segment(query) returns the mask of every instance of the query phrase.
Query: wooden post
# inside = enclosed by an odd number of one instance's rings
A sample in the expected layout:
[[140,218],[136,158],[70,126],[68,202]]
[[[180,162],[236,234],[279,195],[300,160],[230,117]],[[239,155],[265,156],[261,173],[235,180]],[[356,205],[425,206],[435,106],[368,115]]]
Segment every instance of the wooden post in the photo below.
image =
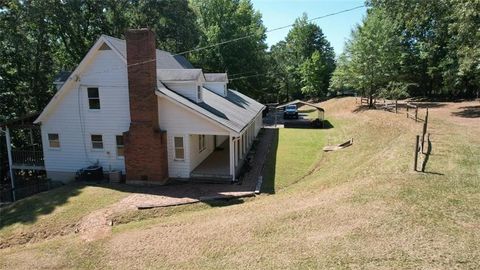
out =
[[395,100],[395,112],[397,115],[398,109],[398,100]]
[[415,108],[415,120],[417,123],[418,119],[418,104]]
[[419,135],[416,135],[415,153],[414,158],[414,171],[417,171],[417,166],[418,156],[419,140]]
[[409,115],[409,106],[408,105],[410,104],[406,103],[406,115],[408,119]]
[[5,131],[6,137],[6,142],[8,158],[9,166],[9,170],[11,182],[12,196],[12,200],[15,201],[16,201],[15,187],[14,174],[12,166],[13,166],[11,143],[11,141],[10,132],[8,127],[7,126]]

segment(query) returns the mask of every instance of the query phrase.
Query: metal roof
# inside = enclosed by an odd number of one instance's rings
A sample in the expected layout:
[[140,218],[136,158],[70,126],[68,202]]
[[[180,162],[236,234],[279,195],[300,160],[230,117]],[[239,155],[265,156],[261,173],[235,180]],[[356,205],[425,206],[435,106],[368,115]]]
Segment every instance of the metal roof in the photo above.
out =
[[264,105],[234,90],[228,89],[227,93],[227,97],[223,97],[203,87],[203,102],[198,103],[187,98],[169,89],[159,81],[157,86],[160,93],[196,111],[226,127],[234,132],[241,133],[265,107]]
[[204,73],[205,81],[210,82],[228,82],[228,78],[227,73]]
[[202,78],[203,80],[202,74],[203,74],[201,69],[157,69],[157,78],[162,81],[196,81]]
[[296,100],[289,102],[276,107],[277,109],[280,108],[286,107],[286,106],[300,103],[306,105],[313,107],[321,111],[324,111],[324,109],[317,105],[312,103],[300,100]]

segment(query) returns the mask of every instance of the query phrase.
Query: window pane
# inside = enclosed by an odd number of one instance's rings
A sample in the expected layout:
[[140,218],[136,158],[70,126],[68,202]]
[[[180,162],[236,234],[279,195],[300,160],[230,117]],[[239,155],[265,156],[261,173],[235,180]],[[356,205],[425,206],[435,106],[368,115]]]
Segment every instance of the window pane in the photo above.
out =
[[100,100],[97,98],[92,98],[94,99],[89,99],[89,108],[92,109],[100,109]]
[[102,135],[91,135],[91,140],[94,141],[102,141]]
[[103,140],[102,135],[91,135],[92,147],[92,148],[97,149],[103,149]]
[[175,148],[179,148],[179,147],[183,148],[183,137],[174,137],[174,140]]
[[88,98],[99,98],[99,92],[98,88],[87,88],[88,96]]
[[117,147],[117,156],[124,156],[124,147]]
[[92,148],[97,149],[103,149],[103,143],[101,142],[92,142]]
[[59,136],[58,134],[48,134],[49,146],[53,148],[58,148],[60,147]]
[[121,146],[119,145],[123,146],[124,144],[123,140],[123,136],[117,135],[116,138],[116,142],[117,146]]
[[55,148],[59,148],[60,146],[60,145],[59,141],[49,141],[49,143],[50,147]]
[[178,159],[184,159],[184,152],[183,148],[178,148],[176,149],[175,150],[175,158]]
[[59,135],[57,134],[48,134],[48,139],[51,140],[58,140],[59,139]]

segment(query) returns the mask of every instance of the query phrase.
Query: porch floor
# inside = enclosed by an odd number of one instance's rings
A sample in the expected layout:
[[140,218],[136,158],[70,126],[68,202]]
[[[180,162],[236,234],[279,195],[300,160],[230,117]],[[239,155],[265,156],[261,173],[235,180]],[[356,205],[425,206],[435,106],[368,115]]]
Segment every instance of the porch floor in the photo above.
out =
[[228,139],[223,143],[195,168],[191,173],[191,178],[223,178],[231,180],[230,169],[230,163],[229,150]]

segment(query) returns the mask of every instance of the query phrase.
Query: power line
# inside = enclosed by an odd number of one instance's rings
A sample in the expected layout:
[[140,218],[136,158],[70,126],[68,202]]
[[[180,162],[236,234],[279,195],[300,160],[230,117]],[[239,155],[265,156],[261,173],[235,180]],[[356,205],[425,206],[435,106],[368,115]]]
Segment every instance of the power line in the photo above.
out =
[[[209,45],[189,50],[175,54],[176,55],[181,55],[196,51],[198,51],[218,46],[241,40],[255,36],[255,34],[250,34],[245,36],[228,40],[214,44]],[[307,20],[307,22],[308,22],[340,14],[355,10],[361,8],[365,7],[365,5],[361,5],[355,7],[328,14],[320,16]],[[294,24],[290,24],[288,25],[287,25],[276,28],[270,30],[266,30],[265,33],[269,33],[271,32],[280,30],[294,26]]]
[[[254,36],[256,34],[250,34],[245,36],[229,40],[206,46],[193,49],[175,54],[171,54],[173,56],[186,54],[190,52],[198,51],[226,44],[244,39],[249,38]],[[365,7],[365,5],[361,5],[347,9],[312,18],[307,20],[308,22],[336,15],[344,13]],[[291,27],[295,24],[290,24],[265,31],[265,33],[269,33]],[[135,66],[144,64],[156,61],[156,59],[151,59],[127,65],[127,67]],[[96,73],[103,73],[114,70],[118,69],[122,69],[122,67],[118,67],[116,68],[112,68],[102,71]],[[242,72],[238,74],[230,75],[233,76],[243,74]],[[234,79],[242,79],[246,77],[240,77],[238,78],[233,78]],[[265,75],[263,74],[258,74],[256,76]]]

